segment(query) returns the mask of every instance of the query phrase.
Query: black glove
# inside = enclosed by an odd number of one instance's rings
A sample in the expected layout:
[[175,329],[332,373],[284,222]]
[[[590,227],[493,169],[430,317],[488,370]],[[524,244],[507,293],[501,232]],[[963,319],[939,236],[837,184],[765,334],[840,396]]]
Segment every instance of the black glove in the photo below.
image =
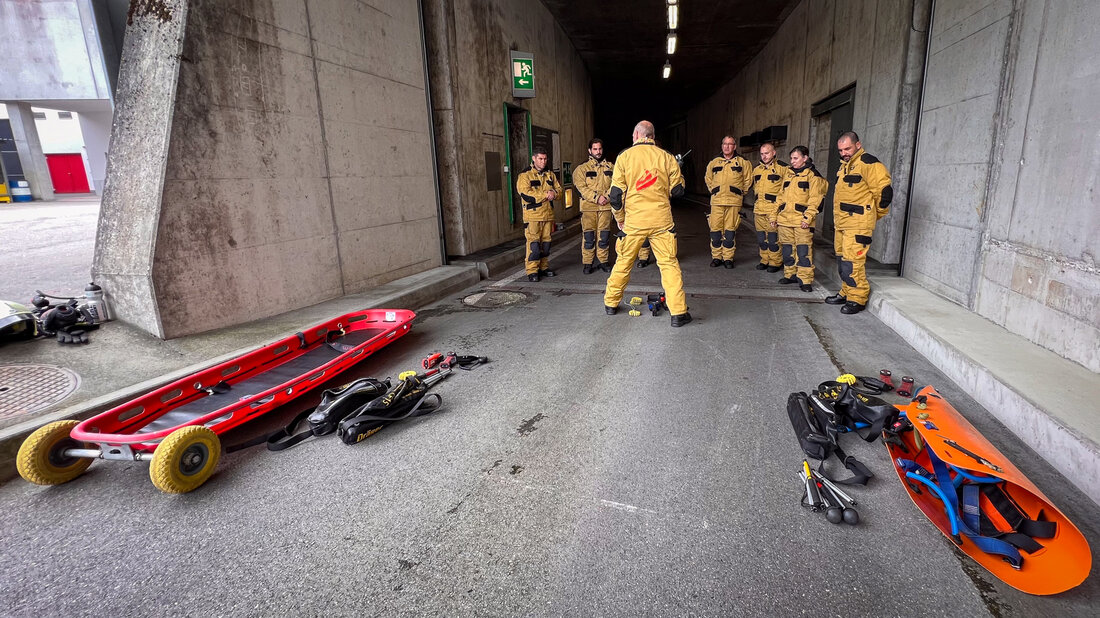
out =
[[72,328],[69,329],[58,331],[56,336],[59,344],[87,344],[89,341],[85,330]]

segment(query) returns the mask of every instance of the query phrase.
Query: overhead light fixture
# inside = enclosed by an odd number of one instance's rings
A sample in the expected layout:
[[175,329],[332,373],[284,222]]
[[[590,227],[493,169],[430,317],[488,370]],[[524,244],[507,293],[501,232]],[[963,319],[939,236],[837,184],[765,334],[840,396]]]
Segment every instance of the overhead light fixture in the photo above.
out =
[[670,2],[668,5],[668,26],[670,30],[676,30],[678,25],[678,5],[674,2]]
[[677,42],[677,34],[674,32],[670,32],[667,37],[667,54],[671,55],[675,53]]
[[663,67],[662,74],[662,79],[669,79],[671,72],[671,65],[667,59]]

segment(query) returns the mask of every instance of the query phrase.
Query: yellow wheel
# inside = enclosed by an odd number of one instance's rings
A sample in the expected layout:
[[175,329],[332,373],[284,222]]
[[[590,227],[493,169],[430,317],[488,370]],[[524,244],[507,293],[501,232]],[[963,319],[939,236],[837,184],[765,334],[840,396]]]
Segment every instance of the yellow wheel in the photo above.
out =
[[93,458],[68,457],[64,455],[64,450],[72,448],[88,448],[87,444],[73,440],[70,436],[71,430],[79,423],[75,419],[51,423],[36,430],[21,444],[17,456],[17,470],[25,480],[40,485],[55,485],[67,482],[82,474],[92,464]]
[[194,490],[207,481],[213,472],[220,457],[221,449],[220,441],[216,434],[205,426],[188,426],[177,430],[164,439],[156,449],[150,467],[150,478],[156,487],[165,493],[184,493]]

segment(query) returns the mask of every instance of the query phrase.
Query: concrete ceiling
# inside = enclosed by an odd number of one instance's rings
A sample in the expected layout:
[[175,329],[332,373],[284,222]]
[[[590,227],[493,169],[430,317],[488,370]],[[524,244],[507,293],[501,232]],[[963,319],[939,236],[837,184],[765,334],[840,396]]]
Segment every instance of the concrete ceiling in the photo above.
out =
[[673,122],[732,78],[757,54],[800,0],[680,0],[680,19],[677,49],[671,58],[672,74],[668,81],[660,77],[666,58],[667,13],[665,0],[600,0],[589,2],[576,2],[572,0],[543,0],[579,52],[591,75],[598,115],[606,115],[609,107],[644,114],[658,122]]

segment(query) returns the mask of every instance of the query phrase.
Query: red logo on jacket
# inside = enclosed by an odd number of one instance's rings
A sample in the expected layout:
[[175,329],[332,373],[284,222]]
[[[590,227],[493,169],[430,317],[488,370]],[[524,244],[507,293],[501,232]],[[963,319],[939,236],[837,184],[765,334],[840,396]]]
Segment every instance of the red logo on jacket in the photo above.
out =
[[655,170],[646,170],[642,178],[635,183],[635,190],[643,190],[653,185],[657,182],[658,178],[657,174]]

